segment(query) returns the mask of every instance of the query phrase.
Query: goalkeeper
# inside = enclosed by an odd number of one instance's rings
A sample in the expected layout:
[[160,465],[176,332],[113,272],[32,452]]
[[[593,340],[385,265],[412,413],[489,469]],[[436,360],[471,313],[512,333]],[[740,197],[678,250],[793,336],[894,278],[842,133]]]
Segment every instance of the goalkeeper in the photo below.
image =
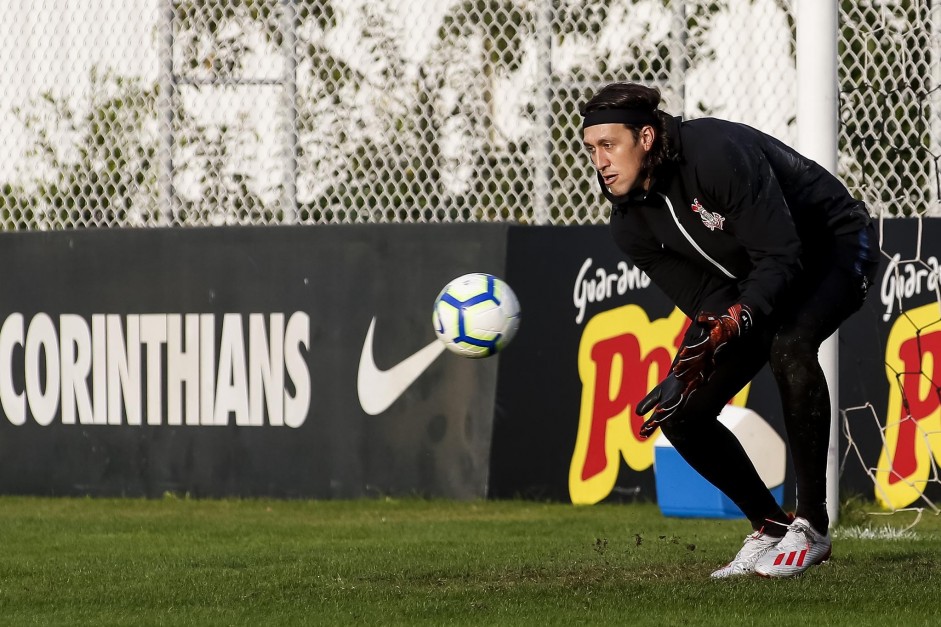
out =
[[[719,578],[754,573],[769,577],[792,577],[829,558],[832,549],[826,503],[826,474],[831,412],[827,383],[818,361],[819,346],[862,304],[877,269],[880,251],[868,209],[825,169],[770,136],[742,124],[711,118],[684,121],[660,110],[660,91],[636,84],[614,83],[603,88],[582,106],[583,139],[605,196],[613,203],[609,222],[615,242],[693,322],[667,376],[638,404],[637,413],[648,417],[639,434],[648,438],[659,426],[685,460],[743,510],[754,529],[734,559],[711,576]],[[796,517],[792,518],[779,507],[737,439],[717,418],[724,405],[760,371],[769,362],[781,396],[798,491]]]

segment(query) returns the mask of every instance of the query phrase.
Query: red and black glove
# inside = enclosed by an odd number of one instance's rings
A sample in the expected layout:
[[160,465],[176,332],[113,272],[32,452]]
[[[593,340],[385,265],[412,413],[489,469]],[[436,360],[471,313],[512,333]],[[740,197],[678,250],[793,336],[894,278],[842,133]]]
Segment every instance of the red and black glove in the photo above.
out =
[[754,317],[748,305],[736,304],[729,307],[726,312],[719,315],[702,311],[697,317],[695,323],[705,331],[698,340],[682,347],[671,371],[681,380],[694,383],[709,381],[715,369],[715,355],[731,340],[741,337],[750,331],[754,322]]
[[670,418],[685,405],[688,398],[695,390],[698,383],[689,383],[679,380],[672,371],[663,381],[659,384],[642,400],[637,404],[635,412],[642,417],[653,409],[653,414],[642,425],[639,431],[639,435],[644,438],[650,437],[662,423]]
[[705,331],[698,339],[682,347],[667,377],[650,392],[636,407],[636,414],[645,416],[652,408],[655,412],[642,424],[639,434],[645,438],[650,437],[662,423],[670,418],[683,407],[689,398],[703,382],[708,381],[715,369],[715,355],[730,341],[749,332],[755,320],[748,305],[736,304],[720,315],[704,312],[697,316],[696,323]]

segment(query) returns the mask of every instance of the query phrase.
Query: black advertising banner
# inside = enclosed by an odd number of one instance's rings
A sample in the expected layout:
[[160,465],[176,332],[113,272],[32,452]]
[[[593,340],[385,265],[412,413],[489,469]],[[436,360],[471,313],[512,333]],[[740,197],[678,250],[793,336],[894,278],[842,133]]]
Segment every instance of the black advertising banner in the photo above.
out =
[[[633,408],[669,364],[687,321],[616,249],[606,226],[511,229],[506,271],[522,302],[524,322],[512,347],[501,358],[495,417],[490,496],[498,497],[526,496],[584,503],[639,498],[663,502],[653,470],[658,443],[636,438],[641,419],[633,415]],[[892,508],[917,507],[941,498],[941,356],[941,219],[883,221],[881,243],[885,257],[863,308],[843,324],[839,334],[840,484],[842,494],[860,494]],[[765,430],[764,440],[786,440],[778,392],[767,366],[732,403],[750,409],[773,429],[777,437]],[[793,468],[787,458],[783,493],[786,504],[794,504]],[[754,457],[760,463],[782,450],[778,446]]]
[[[533,227],[510,229],[506,273],[522,304],[523,322],[513,343],[501,357],[494,425],[490,495],[497,498],[527,497],[553,499],[589,504],[607,500],[655,499],[654,454],[656,437],[644,441],[636,435],[643,420],[632,409],[667,370],[689,321],[645,275],[632,266],[614,244],[607,226]],[[776,389],[767,368],[735,400],[735,404],[751,408],[778,433],[783,433],[780,405]],[[787,462],[780,453],[782,469]]]
[[842,464],[842,487],[893,508],[918,507],[941,500],[941,482],[938,471],[941,460],[941,284],[941,219],[891,219],[882,222],[881,246],[885,255],[877,282],[872,286],[864,308],[841,328],[840,355],[840,403],[844,413],[841,440]]
[[486,494],[497,361],[474,362],[441,352],[431,325],[433,298],[450,279],[470,271],[503,271],[507,227],[503,225],[341,225],[313,227],[114,230],[3,234],[0,257],[5,276],[0,283],[0,493],[158,496],[168,491],[203,496],[351,497],[392,493],[469,498]]
[[[0,293],[0,493],[26,494],[159,496],[166,492],[208,496],[258,496],[336,498],[413,494],[453,498],[538,498],[580,503],[676,497],[657,493],[669,456],[659,439],[639,440],[634,406],[667,369],[688,321],[616,248],[606,226],[571,227],[449,224],[73,231],[1,234],[0,259],[5,270]],[[941,219],[885,221],[881,238],[886,260],[862,310],[845,323],[840,333],[841,488],[899,508],[941,498],[937,472],[941,451],[941,308],[939,301]],[[445,352],[431,328],[432,301],[447,281],[469,272],[487,272],[506,278],[522,305],[522,323],[515,339],[497,358],[472,360]],[[759,461],[780,460],[785,501],[794,503],[792,468],[778,444],[785,439],[778,392],[767,368],[732,401],[732,419],[746,411],[765,428],[759,440]]]

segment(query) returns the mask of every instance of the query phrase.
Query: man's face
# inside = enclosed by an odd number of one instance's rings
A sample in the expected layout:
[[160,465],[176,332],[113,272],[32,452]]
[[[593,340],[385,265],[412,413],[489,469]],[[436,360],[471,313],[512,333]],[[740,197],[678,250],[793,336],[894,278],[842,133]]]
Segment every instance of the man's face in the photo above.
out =
[[589,153],[594,167],[601,175],[605,185],[612,195],[621,196],[645,184],[640,175],[643,161],[653,141],[653,129],[649,126],[642,127],[636,140],[632,131],[621,123],[613,123],[590,126],[584,130],[584,144]]

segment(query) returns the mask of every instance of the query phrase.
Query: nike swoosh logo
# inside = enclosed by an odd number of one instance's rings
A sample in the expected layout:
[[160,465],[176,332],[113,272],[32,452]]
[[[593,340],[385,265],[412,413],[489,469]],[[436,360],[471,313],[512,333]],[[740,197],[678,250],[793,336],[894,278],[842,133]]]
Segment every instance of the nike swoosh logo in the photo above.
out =
[[392,405],[437,358],[445,349],[444,344],[437,339],[388,370],[381,370],[376,366],[373,355],[373,336],[377,318],[373,317],[366,336],[360,359],[357,382],[357,390],[362,409],[369,415],[378,415]]

